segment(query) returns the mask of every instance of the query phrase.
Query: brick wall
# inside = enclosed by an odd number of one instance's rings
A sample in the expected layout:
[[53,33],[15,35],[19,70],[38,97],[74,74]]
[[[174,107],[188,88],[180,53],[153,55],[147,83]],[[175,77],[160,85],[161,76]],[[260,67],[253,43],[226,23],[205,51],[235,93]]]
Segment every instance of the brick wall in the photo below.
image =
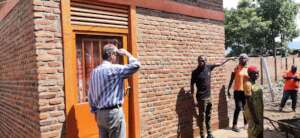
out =
[[[224,60],[224,31],[223,22],[219,22],[189,17],[176,14],[172,14],[148,9],[137,8],[137,18],[138,56],[142,63],[142,67],[139,73],[139,93],[142,137],[146,138],[151,137],[175,137],[177,135],[183,137],[191,137],[194,135],[199,135],[199,131],[197,125],[193,108],[192,107],[193,100],[190,93],[190,85],[191,71],[197,67],[197,56],[204,55],[208,57],[208,63],[216,63]],[[226,98],[224,92],[225,73],[223,68],[216,68],[212,75],[212,94],[213,102],[212,123],[214,128],[223,127],[228,126],[228,120]]]
[[60,1],[54,0],[45,1],[41,0],[21,0],[16,6],[0,24],[0,77],[0,137],[44,137],[60,137],[63,133],[63,124],[65,120],[64,106],[64,93],[63,88],[64,84],[63,73],[63,62],[62,41],[60,11]]
[[223,9],[223,0],[172,0],[174,1],[187,4],[200,7],[205,8],[216,10],[222,11]]
[[42,137],[61,137],[64,133],[63,126],[65,119],[64,89],[63,62],[62,37],[60,13],[61,13],[60,6],[60,0],[33,0],[34,10],[34,17],[35,31],[34,31],[36,43],[35,46],[36,47],[37,61],[38,82],[39,104],[39,109],[40,129]]
[[32,0],[20,0],[16,6],[4,19],[0,21],[0,137],[6,138],[7,137],[14,137],[12,138],[21,137],[39,137],[39,126],[38,103],[38,95],[37,91],[38,87],[36,64],[36,55],[34,43],[35,42],[34,35],[34,30],[32,4]]

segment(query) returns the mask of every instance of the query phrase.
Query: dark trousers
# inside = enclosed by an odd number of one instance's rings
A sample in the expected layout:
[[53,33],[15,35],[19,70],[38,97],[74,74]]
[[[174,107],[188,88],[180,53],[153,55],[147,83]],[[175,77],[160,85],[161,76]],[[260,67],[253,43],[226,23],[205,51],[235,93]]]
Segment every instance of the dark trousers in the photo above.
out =
[[197,93],[196,96],[198,104],[199,114],[199,120],[198,124],[200,129],[200,135],[203,136],[204,134],[204,125],[206,125],[207,133],[210,134],[211,132],[211,116],[212,104],[211,99],[212,98],[202,99],[200,94]]
[[282,109],[285,105],[287,100],[291,97],[292,101],[292,109],[295,110],[296,109],[297,99],[297,91],[296,90],[294,91],[285,91],[284,90],[283,95],[280,106]]
[[[238,117],[241,110],[244,110],[244,107],[246,102],[245,98],[244,91],[234,91],[234,94],[235,108],[233,121],[233,125],[237,125]],[[244,115],[244,124],[248,124],[247,123]]]
[[206,125],[207,133],[208,134],[212,133],[211,132],[211,115],[212,105],[211,100],[198,100],[199,107],[198,105],[199,111],[199,119],[200,135],[204,135],[204,124]]

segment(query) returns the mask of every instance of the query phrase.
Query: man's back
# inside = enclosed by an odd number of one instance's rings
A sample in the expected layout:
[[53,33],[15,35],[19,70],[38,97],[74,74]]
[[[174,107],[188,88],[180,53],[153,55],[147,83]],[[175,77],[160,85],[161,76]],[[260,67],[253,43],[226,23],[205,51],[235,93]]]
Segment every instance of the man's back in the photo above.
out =
[[99,102],[98,108],[103,108],[116,105],[124,103],[123,102],[123,98],[124,90],[123,79],[121,75],[119,75],[122,67],[121,66],[116,64],[112,64],[106,61],[103,61],[105,62],[93,70],[92,74],[92,78],[90,83],[91,87],[97,96],[95,96]]
[[129,64],[125,65],[115,64],[113,64],[107,61],[103,61],[103,63],[92,71],[91,75],[89,94],[89,101],[92,106],[98,109],[100,109],[110,107],[123,104],[124,90],[124,79],[136,72],[139,68],[140,66],[140,62],[131,56],[129,59]]

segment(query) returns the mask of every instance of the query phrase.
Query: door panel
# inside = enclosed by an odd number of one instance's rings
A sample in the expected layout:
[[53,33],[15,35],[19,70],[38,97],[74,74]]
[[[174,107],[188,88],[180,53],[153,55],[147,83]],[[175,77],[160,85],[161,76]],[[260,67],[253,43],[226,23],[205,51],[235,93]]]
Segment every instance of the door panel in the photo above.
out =
[[[91,71],[96,67],[102,63],[102,50],[104,46],[108,43],[112,43],[121,48],[127,48],[127,37],[124,35],[115,35],[117,36],[111,35],[76,35],[76,56],[77,68],[76,66],[77,72],[77,83],[78,91],[73,93],[77,93],[78,97],[78,102],[73,107],[69,115],[71,116],[72,120],[67,122],[74,126],[70,130],[74,132],[69,132],[71,137],[89,138],[98,137],[98,129],[94,114],[91,113],[89,106],[87,102],[88,98],[87,99],[89,85],[90,75]],[[124,99],[123,109],[125,116],[127,132],[127,136],[128,138],[129,126],[128,122],[129,117],[128,110],[128,95],[126,95]],[[127,62],[127,59],[121,57],[117,60],[119,64],[123,64]],[[127,79],[124,83],[125,87],[125,92],[129,91],[128,90],[128,82]]]

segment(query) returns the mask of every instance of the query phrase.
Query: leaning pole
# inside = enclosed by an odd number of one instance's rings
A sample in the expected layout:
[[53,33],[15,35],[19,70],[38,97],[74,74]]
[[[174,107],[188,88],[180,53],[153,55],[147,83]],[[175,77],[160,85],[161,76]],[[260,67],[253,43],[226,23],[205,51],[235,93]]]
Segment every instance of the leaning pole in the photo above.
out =
[[270,92],[271,92],[272,102],[274,102],[274,97],[273,90],[274,92],[272,85],[271,79],[268,67],[266,63],[266,61],[264,57],[260,57],[262,58],[263,68],[267,79]]

